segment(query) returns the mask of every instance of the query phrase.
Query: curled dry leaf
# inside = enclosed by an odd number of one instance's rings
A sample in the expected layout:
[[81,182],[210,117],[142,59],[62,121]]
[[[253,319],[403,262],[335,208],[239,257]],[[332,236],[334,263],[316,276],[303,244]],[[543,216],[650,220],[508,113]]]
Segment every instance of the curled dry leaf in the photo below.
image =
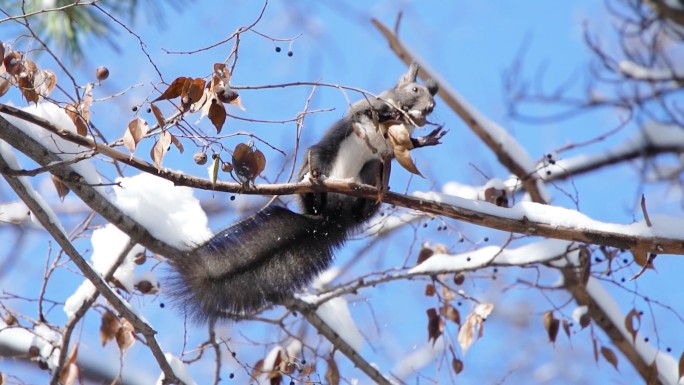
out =
[[56,176],[51,174],[51,180],[58,194],[58,196],[63,203],[64,199],[64,198],[70,191],[69,187],[65,184],[57,177]]
[[65,111],[74,124],[76,128],[78,134],[82,136],[87,136],[87,123],[80,113],[78,109],[75,105],[71,104],[67,104],[65,107]]
[[185,77],[178,77],[172,81],[172,82],[164,92],[157,98],[153,102],[160,100],[166,100],[173,99],[180,96],[183,90],[184,85],[189,78]]
[[327,364],[327,369],[325,375],[326,382],[330,385],[339,385],[340,381],[340,374],[339,369],[336,363],[332,357],[326,360]]
[[425,288],[425,295],[428,296],[434,296],[436,293],[436,289],[434,285],[432,284],[427,284]]
[[35,73],[33,83],[35,92],[44,98],[49,96],[52,91],[56,85],[56,76],[53,71],[47,70],[40,70]]
[[583,313],[579,318],[579,323],[582,329],[583,329],[590,325],[591,321],[591,315],[590,317],[589,313]]
[[441,318],[438,314],[436,309],[432,308],[427,310],[428,322],[428,342],[432,341],[433,347],[436,342],[437,338],[441,336],[444,326],[444,324]]
[[215,63],[213,66],[214,72],[214,76],[215,74],[216,78],[226,83],[227,84],[230,80],[231,74],[227,67],[225,63]]
[[387,129],[388,135],[393,148],[394,155],[400,165],[410,172],[417,175],[422,176],[420,172],[416,167],[410,155],[409,150],[413,148],[413,147],[407,127],[403,124],[392,124]]
[[563,320],[561,324],[564,331],[567,337],[569,338],[571,337],[571,333],[570,324],[567,320]]
[[266,160],[263,154],[260,150],[254,148],[250,145],[240,143],[235,148],[232,157],[232,163],[238,180],[243,184],[247,184],[254,181],[259,174],[265,169]]
[[151,109],[159,126],[159,128],[163,129],[166,125],[166,121],[161,111],[155,104],[151,103],[150,106]]
[[150,155],[154,162],[158,170],[161,170],[161,166],[164,155],[166,154],[172,141],[172,135],[167,131],[162,131],[159,136],[159,139],[155,143],[151,150]]
[[33,79],[33,74],[29,75],[18,77],[18,85],[21,93],[28,103],[32,102],[37,104],[39,100],[39,94],[35,90]]
[[465,322],[460,327],[458,335],[458,341],[464,354],[465,354],[474,341],[476,332],[479,339],[483,334],[483,322],[492,312],[494,305],[489,303],[483,303],[477,305],[466,318]]
[[139,117],[135,117],[128,125],[126,130],[124,134],[123,141],[124,146],[128,149],[132,156],[136,149],[138,144],[144,137],[148,131],[148,125],[146,121]]
[[226,110],[223,104],[218,102],[210,102],[210,108],[209,106],[208,116],[213,125],[215,126],[218,134],[220,133],[226,120],[227,115]]
[[193,79],[187,78],[183,86],[181,94],[181,102],[184,108],[189,108],[193,104],[199,101],[203,97],[204,93],[204,89],[206,82],[204,79],[200,78]]
[[618,370],[618,360],[617,356],[613,351],[613,350],[607,347],[603,346],[602,346],[600,350],[601,353],[606,360],[607,361],[617,370]]
[[14,51],[16,52],[11,52],[5,55],[3,59],[3,63],[7,73],[13,76],[17,76],[21,74],[24,70],[24,66],[22,61],[22,57],[21,53]]
[[546,311],[543,316],[543,321],[545,329],[547,332],[550,342],[554,343],[556,339],[559,330],[560,322],[554,315],[552,311]]
[[178,150],[181,155],[184,151],[184,148],[182,144],[178,138],[175,135],[171,134],[171,142]]
[[120,350],[122,355],[125,354],[130,347],[132,347],[135,342],[134,329],[132,325],[129,321],[123,319],[122,326],[116,333],[116,338],[117,344]]
[[447,304],[444,305],[444,306],[440,308],[440,313],[444,318],[453,322],[460,325],[461,323],[461,319],[460,314],[456,308],[451,305]]
[[4,78],[0,77],[0,97],[7,93],[8,90],[10,89],[11,85],[10,81]]
[[433,255],[434,255],[434,251],[429,247],[427,243],[421,246],[417,260],[417,265],[421,264],[423,262],[428,259]]
[[681,379],[683,376],[684,378],[684,351],[680,356],[678,363],[678,379]]
[[[636,337],[641,325],[640,316],[639,312],[633,308],[625,317],[625,329],[629,332],[633,339],[633,343],[635,343]],[[635,323],[636,320],[636,325]]]
[[116,315],[108,310],[101,316],[100,337],[102,346],[106,345],[107,342],[115,338],[118,331],[121,327],[120,321]]
[[220,161],[220,157],[216,154],[212,155],[212,163],[209,168],[209,174],[213,185],[214,183],[214,186],[218,178],[218,174]]

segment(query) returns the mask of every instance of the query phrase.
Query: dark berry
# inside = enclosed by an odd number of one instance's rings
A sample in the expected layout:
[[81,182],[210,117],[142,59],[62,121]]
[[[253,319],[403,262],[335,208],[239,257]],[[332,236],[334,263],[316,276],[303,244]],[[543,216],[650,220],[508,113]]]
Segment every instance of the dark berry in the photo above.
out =
[[287,55],[290,57],[294,56],[293,55],[293,52],[292,51],[288,51]]
[[276,45],[275,50],[277,53],[281,52],[281,47],[277,46]]

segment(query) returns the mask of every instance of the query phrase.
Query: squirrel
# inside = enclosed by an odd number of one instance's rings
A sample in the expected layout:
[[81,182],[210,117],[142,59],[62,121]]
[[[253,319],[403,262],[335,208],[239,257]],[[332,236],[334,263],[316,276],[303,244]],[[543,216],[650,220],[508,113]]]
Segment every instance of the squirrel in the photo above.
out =
[[[309,284],[315,276],[330,266],[334,251],[343,245],[346,239],[379,209],[379,201],[329,192],[304,193],[297,196],[302,213],[296,213],[284,207],[270,206],[222,230],[209,240],[186,253],[171,258],[170,296],[177,301],[190,317],[198,321],[221,318],[235,318],[244,313],[257,310],[271,303],[277,303]],[[418,65],[412,64],[393,89],[388,90],[373,98],[367,98],[354,103],[346,115],[330,127],[318,143],[310,147],[298,174],[298,180],[342,179],[386,189],[389,171],[389,160],[393,155],[387,134],[387,126],[402,123],[410,135],[416,127],[425,125],[435,105],[434,96],[438,90],[437,84],[428,80],[425,85],[417,83]],[[439,140],[446,132],[440,126],[424,137],[410,138],[413,148],[440,144]]]

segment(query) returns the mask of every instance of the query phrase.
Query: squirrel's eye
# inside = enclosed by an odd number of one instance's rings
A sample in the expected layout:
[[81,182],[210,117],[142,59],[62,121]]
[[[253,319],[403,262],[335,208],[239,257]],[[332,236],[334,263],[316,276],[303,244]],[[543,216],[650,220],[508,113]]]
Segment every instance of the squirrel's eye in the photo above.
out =
[[418,92],[418,87],[413,87],[412,90],[414,92]]

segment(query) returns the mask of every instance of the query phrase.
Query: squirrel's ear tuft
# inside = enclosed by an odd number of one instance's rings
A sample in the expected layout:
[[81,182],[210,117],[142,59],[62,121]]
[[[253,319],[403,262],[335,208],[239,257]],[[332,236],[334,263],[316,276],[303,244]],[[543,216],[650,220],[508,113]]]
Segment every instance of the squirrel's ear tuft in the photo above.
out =
[[425,85],[429,92],[432,96],[435,96],[439,90],[439,88],[438,84],[435,80],[431,79],[428,79],[425,83]]
[[404,85],[409,83],[413,83],[416,82],[418,72],[419,68],[417,63],[413,62],[410,66],[408,72],[406,73],[400,78],[396,88],[399,88]]

